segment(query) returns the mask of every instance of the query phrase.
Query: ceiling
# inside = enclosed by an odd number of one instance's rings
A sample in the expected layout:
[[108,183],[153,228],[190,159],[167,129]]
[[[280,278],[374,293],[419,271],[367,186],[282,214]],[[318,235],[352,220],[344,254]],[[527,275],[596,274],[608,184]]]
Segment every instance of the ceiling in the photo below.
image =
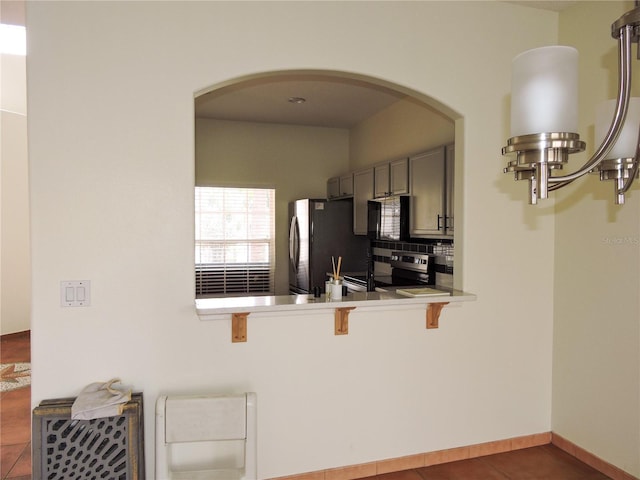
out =
[[[196,98],[195,103],[196,117],[226,120],[341,128],[350,128],[406,96],[390,89],[362,81],[326,74],[285,74],[254,79],[218,89]],[[305,99],[297,102],[293,99]]]

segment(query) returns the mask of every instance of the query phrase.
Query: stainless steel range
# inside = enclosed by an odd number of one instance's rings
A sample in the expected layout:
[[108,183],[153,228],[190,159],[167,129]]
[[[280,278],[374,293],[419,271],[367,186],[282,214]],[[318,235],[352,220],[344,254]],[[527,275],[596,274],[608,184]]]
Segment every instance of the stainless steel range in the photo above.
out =
[[392,285],[435,285],[435,280],[434,262],[435,257],[429,254],[423,253],[395,251],[391,253],[390,264],[392,268]]
[[376,287],[399,286],[435,285],[435,256],[424,253],[397,251],[393,251],[390,258],[390,264],[392,268],[390,281],[383,282],[376,278],[366,272],[352,272],[344,274],[343,284],[347,287],[348,291],[373,291]]

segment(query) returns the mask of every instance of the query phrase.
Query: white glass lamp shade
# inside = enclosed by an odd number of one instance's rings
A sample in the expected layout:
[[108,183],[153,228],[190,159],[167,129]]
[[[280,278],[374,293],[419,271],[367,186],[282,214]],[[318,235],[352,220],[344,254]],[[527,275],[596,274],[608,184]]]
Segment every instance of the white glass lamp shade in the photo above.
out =
[[[631,158],[635,157],[640,125],[640,98],[633,96],[630,100],[625,122],[616,142],[605,158],[608,159],[614,159]],[[597,146],[601,144],[612,122],[615,110],[616,103],[616,99],[611,99],[599,104],[596,109],[596,116],[595,137]]]
[[515,57],[512,64],[511,132],[512,137],[530,134],[558,132],[576,133],[578,124],[578,53],[576,49],[568,46],[549,46],[526,51]]

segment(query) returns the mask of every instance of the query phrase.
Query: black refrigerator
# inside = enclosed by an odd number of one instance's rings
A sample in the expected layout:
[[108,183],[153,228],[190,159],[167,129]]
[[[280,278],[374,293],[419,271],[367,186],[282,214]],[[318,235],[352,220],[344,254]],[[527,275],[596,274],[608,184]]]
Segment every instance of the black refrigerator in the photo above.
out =
[[289,203],[289,289],[291,294],[311,294],[316,286],[323,292],[328,273],[332,272],[332,255],[338,263],[338,258],[342,256],[341,272],[367,272],[367,250],[369,246],[369,239],[365,236],[357,236],[353,234],[353,203],[351,199],[329,201],[322,199],[302,199]]

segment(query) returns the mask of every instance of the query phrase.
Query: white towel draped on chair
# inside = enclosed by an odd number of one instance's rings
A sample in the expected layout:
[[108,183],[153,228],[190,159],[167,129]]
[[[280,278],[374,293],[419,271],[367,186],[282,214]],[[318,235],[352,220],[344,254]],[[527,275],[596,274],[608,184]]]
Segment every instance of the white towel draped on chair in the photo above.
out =
[[131,400],[131,390],[123,391],[114,387],[114,383],[119,383],[121,379],[112,379],[107,382],[98,382],[90,384],[84,388],[75,400],[72,406],[71,413],[71,418],[75,420],[88,420],[119,415],[123,412],[124,405]]

